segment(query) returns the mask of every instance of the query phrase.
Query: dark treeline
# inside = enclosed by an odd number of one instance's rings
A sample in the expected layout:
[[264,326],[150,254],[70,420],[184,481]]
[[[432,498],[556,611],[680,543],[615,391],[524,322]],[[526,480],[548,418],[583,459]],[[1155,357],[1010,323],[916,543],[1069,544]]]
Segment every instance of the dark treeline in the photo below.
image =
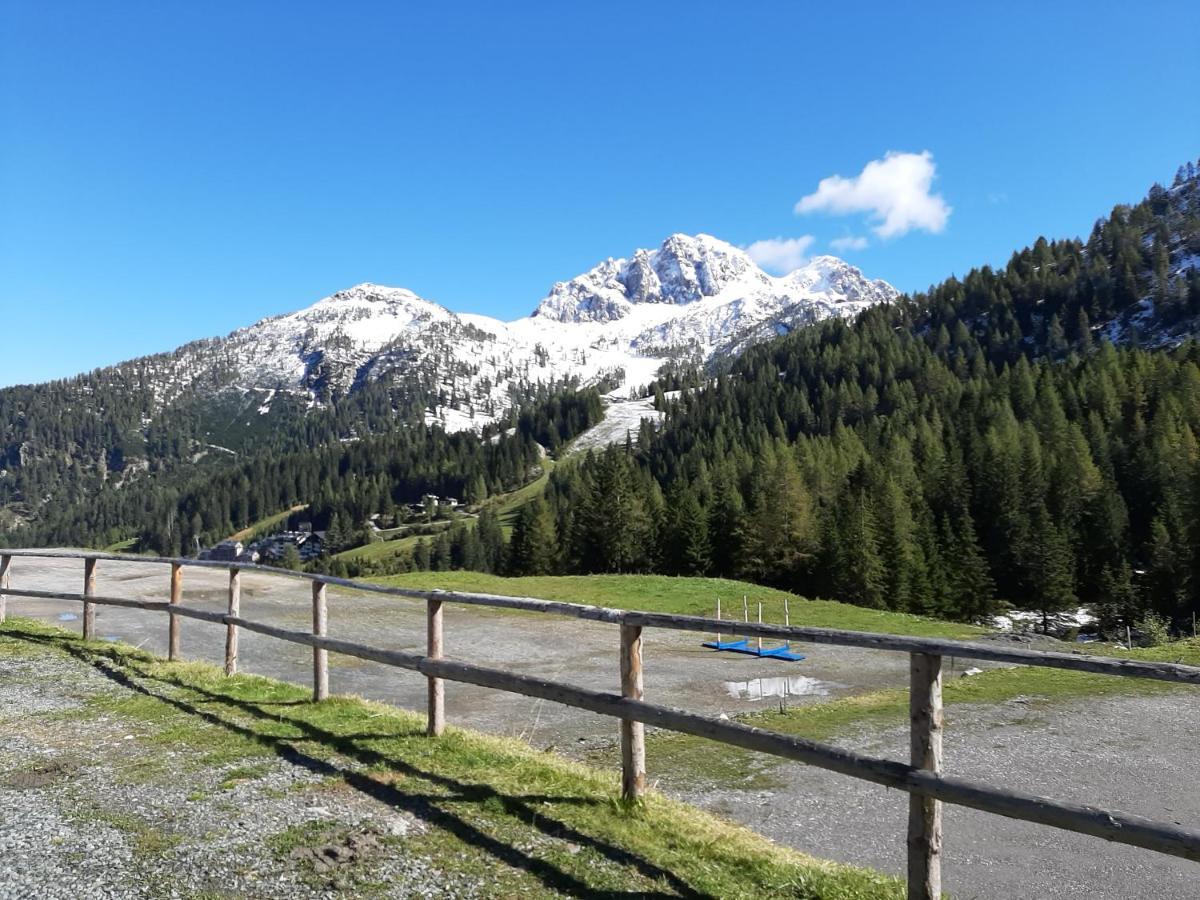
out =
[[103,490],[136,482],[186,479],[197,472],[223,468],[236,459],[269,452],[284,453],[322,445],[350,436],[387,432],[421,421],[427,395],[410,382],[385,379],[371,383],[327,406],[309,410],[306,398],[280,393],[265,416],[256,411],[264,392],[240,393],[218,379],[186,383],[176,370],[208,343],[41,385],[11,387],[0,390],[0,509],[11,507],[35,522],[59,507],[97,496]]
[[477,503],[492,494],[520,487],[541,462],[544,442],[556,446],[600,420],[601,404],[597,390],[565,391],[513,415],[504,432],[482,437],[471,433],[446,434],[442,429],[414,424],[383,434],[348,440],[333,440],[308,450],[283,453],[258,453],[248,460],[192,478],[176,486],[164,480],[143,480],[121,489],[104,489],[83,501],[48,510],[39,522],[3,538],[3,542],[50,545],[80,543],[103,546],[136,535],[141,550],[169,554],[192,552],[197,540],[205,546],[262,518],[298,504],[309,504],[314,527],[324,529],[335,523],[362,523],[372,513],[390,514],[398,504],[418,502],[425,493],[456,496]]
[[[647,571],[734,576],[872,606],[967,619],[987,612],[1000,599],[1052,612],[1080,602],[1096,603],[1109,618],[1135,616],[1148,609],[1181,620],[1196,607],[1200,556],[1200,447],[1200,349],[1193,343],[1168,354],[1101,346],[1086,357],[992,367],[974,340],[939,357],[928,339],[895,327],[892,311],[878,310],[853,326],[832,323],[749,353],[710,389],[683,395],[659,434],[644,430],[637,447],[615,448],[552,474],[546,518],[514,531],[513,543],[548,541],[547,548],[521,553],[523,571]],[[961,359],[975,375],[954,372]]]
[[1181,167],[1170,190],[1155,184],[1144,201],[1132,206],[1116,206],[1109,217],[1098,220],[1087,240],[1038,241],[1031,247],[1014,254],[1003,270],[981,267],[960,280],[953,277],[914,298],[913,322],[917,328],[931,332],[935,349],[943,350],[957,332],[971,332],[982,344],[990,361],[998,364],[1029,355],[1062,357],[1071,347],[1086,353],[1095,341],[1094,328],[1101,325],[1113,340],[1135,345],[1144,340],[1160,343],[1166,338],[1196,335],[1200,302],[1200,180],[1195,163]]
[[[290,455],[352,439],[423,427],[426,408],[444,406],[451,400],[429,372],[389,373],[376,380],[357,382],[348,392],[332,393],[328,385],[313,385],[319,404],[313,407],[310,395],[279,387],[263,415],[259,408],[268,391],[238,389],[234,383],[234,367],[221,364],[219,342],[202,340],[173,351],[49,383],[0,388],[0,532],[21,520],[34,526],[63,519],[62,508],[94,499],[107,490],[148,482],[182,492],[188,481],[266,455]],[[573,383],[526,385],[510,399],[518,409],[554,404],[559,393],[571,394]],[[544,424],[536,439],[553,450],[562,437]],[[576,434],[582,425],[563,419],[561,432]],[[486,434],[513,424],[510,416]],[[564,417],[581,413],[566,409]],[[553,409],[545,414],[557,422]],[[86,534],[98,531],[88,524]]]

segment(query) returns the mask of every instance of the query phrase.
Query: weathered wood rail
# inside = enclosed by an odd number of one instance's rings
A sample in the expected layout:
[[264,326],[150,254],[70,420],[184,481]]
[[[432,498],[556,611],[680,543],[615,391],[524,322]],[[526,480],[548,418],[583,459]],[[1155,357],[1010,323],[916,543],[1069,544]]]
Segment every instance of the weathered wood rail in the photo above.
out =
[[[942,802],[955,804],[1200,862],[1200,829],[998,788],[942,774],[942,660],[946,657],[1052,667],[1107,675],[1200,685],[1200,667],[1064,653],[1045,652],[951,640],[754,623],[735,623],[739,633],[797,641],[910,653],[910,762],[871,757],[817,742],[646,702],[642,674],[642,637],[644,628],[705,632],[717,631],[731,622],[700,617],[631,611],[521,597],[397,588],[263,566],[209,561],[124,556],[76,551],[0,550],[0,622],[4,622],[6,597],[73,600],[83,603],[83,637],[94,638],[94,607],[113,606],[168,613],[169,659],[180,658],[182,617],[226,625],[225,672],[233,675],[238,669],[238,630],[242,629],[313,648],[313,700],[323,700],[329,693],[328,653],[337,653],[415,671],[428,679],[428,735],[438,737],[445,725],[444,682],[460,682],[542,699],[620,719],[623,796],[634,800],[646,790],[644,728],[646,724],[784,758],[910,793],[908,836],[908,897],[930,900],[941,896]],[[454,603],[537,612],[619,625],[620,694],[596,691],[443,658],[443,604]],[[327,585],[424,601],[427,609],[427,649],[425,654],[384,649],[328,637]],[[280,628],[240,617],[240,574],[249,571],[304,580],[312,585],[312,633]],[[170,567],[168,600],[156,601],[104,596],[96,592],[98,561],[163,564]],[[11,588],[14,558],[77,559],[85,563],[82,593]],[[227,613],[183,606],[183,567],[214,568],[230,572]]]

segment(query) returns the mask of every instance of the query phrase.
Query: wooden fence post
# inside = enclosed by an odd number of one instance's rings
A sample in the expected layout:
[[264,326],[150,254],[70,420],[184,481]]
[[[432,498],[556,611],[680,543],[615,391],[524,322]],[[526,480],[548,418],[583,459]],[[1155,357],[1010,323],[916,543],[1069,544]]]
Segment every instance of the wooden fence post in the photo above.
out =
[[[635,800],[645,792],[645,755],[644,724],[627,719],[622,719],[620,725],[622,760],[622,797],[627,800]],[[644,690],[642,668],[642,627],[622,624],[620,628],[621,638],[620,660],[622,697],[642,701]]]
[[4,592],[9,586],[9,573],[12,557],[8,555],[0,556],[0,624],[4,623],[6,619],[6,597]]
[[[177,661],[180,657],[180,633],[181,623],[179,617],[175,615],[173,611],[168,610],[169,618],[168,649],[168,661]],[[182,585],[183,573],[182,566],[178,563],[171,563],[169,604],[174,607],[180,604],[182,600]]]
[[[437,737],[443,734],[445,722],[444,697],[444,679],[430,676],[428,682],[427,734],[432,737]],[[427,598],[427,656],[432,659],[441,659],[443,654],[443,603],[441,599]]]
[[[227,624],[224,671],[226,676],[231,676],[237,673],[238,641],[238,627],[233,624]],[[229,571],[228,610],[228,616],[236,617],[240,616],[240,572],[238,568],[232,566]]]
[[[942,656],[912,652],[910,656],[910,765],[935,773],[941,773],[943,716],[942,695]],[[912,792],[909,801],[909,817],[907,841],[908,900],[941,900],[941,874],[942,818],[941,801]]]
[[[82,637],[86,640],[92,640],[95,636],[95,605],[85,599],[83,603],[82,624]],[[96,559],[85,559],[84,584],[84,597],[90,597],[95,595],[96,585]]]
[[[328,663],[328,650],[314,646],[313,653],[313,697],[315,703],[328,698],[329,686]],[[327,628],[327,611],[326,588],[325,583],[313,581],[312,586],[313,624],[313,634],[317,636],[326,636]]]

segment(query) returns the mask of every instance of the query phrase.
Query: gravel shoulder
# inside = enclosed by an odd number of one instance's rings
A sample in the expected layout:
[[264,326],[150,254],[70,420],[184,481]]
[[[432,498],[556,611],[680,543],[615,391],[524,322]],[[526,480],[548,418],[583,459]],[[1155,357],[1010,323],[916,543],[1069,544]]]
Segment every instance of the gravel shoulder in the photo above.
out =
[[[208,765],[201,750],[175,745],[148,723],[105,712],[129,691],[96,669],[64,655],[42,654],[22,658],[0,657],[0,806],[0,898],[197,898],[241,896],[295,898],[367,893],[396,897],[485,897],[478,884],[448,875],[405,843],[426,828],[418,819],[364,795],[338,789],[339,781],[277,756],[260,756]],[[365,891],[372,883],[387,883],[387,890]]]
[[[1200,821],[1200,797],[1194,785],[1195,736],[1200,733],[1200,690],[1182,688],[1146,696],[1117,696],[1050,704],[1026,696],[999,705],[959,706],[947,712],[944,746],[946,774],[1046,796],[1193,826]],[[1153,897],[1157,900],[1194,900],[1199,894],[1200,865],[1132,847],[953,806],[944,806],[943,888],[959,900],[1040,900],[1044,898],[1106,900]],[[757,831],[783,844],[801,845],[814,854],[899,874],[904,871],[908,795],[799,764],[771,768],[769,789],[729,789],[719,786],[661,785],[668,793],[724,816],[752,824]],[[902,760],[908,755],[908,729],[902,728],[864,729],[834,742],[868,754]]]

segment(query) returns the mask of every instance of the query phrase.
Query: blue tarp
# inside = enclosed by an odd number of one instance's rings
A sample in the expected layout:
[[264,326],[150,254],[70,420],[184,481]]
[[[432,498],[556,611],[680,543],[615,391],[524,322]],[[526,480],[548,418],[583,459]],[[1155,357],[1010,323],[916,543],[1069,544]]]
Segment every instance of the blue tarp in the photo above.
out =
[[748,639],[731,641],[716,641],[704,642],[702,646],[720,651],[736,652],[754,656],[780,659],[786,661],[800,661],[806,658],[804,655],[793,652],[786,646],[771,648],[760,648],[751,644]]

